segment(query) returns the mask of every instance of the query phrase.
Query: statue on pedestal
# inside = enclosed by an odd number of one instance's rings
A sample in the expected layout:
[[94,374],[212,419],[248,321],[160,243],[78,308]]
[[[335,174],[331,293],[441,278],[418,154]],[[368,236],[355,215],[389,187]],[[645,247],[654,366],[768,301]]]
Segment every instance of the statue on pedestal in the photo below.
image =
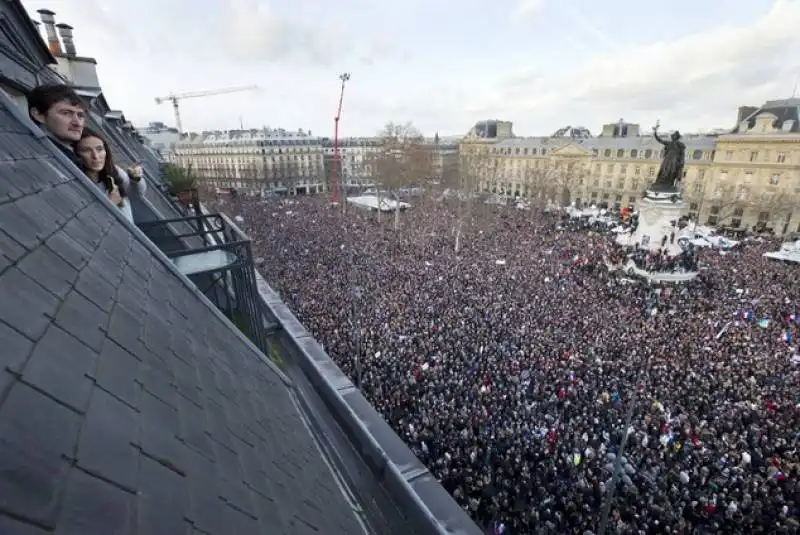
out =
[[685,160],[685,155],[686,145],[680,140],[682,135],[677,131],[673,132],[669,140],[665,140],[658,135],[659,121],[652,129],[655,140],[664,145],[664,155],[655,181],[649,189],[660,192],[671,192],[678,193],[677,183],[682,179]]

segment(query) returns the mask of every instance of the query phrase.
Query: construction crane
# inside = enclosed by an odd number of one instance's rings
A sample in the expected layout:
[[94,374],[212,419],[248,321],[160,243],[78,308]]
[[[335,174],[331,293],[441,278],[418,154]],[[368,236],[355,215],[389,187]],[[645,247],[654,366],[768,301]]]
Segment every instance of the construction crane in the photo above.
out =
[[183,133],[182,125],[179,106],[179,101],[190,98],[204,97],[239,92],[254,90],[258,89],[257,85],[248,86],[202,91],[188,92],[176,94],[171,94],[167,96],[154,98],[157,105],[168,101],[172,103],[174,111],[176,127],[180,135]]
[[338,76],[341,81],[341,88],[337,111],[333,121],[335,122],[334,129],[333,152],[333,164],[331,174],[331,182],[332,198],[333,202],[337,202],[339,198],[338,172],[339,160],[339,143],[338,145],[339,124],[342,108],[343,96],[346,82],[350,80],[350,73],[344,73]]

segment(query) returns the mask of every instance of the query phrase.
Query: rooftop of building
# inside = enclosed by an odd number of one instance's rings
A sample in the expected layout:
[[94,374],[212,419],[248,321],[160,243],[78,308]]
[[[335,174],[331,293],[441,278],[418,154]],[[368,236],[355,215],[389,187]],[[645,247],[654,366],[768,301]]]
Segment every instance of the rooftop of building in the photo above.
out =
[[[774,100],[768,101],[758,108],[753,107],[751,112],[744,117],[742,119],[731,132],[732,134],[755,133],[761,134],[765,133],[776,134],[795,134],[800,133],[800,98],[788,98],[786,99]],[[756,132],[752,130],[756,125],[757,118],[766,113],[773,115],[770,125],[773,130],[766,132],[760,130]],[[746,124],[746,129],[742,127]]]
[[[646,149],[661,150],[663,146],[651,136],[615,137],[600,137],[582,138],[539,136],[541,137],[511,138],[498,142],[495,146],[499,148],[544,148],[551,150],[571,144],[581,147],[590,152],[594,149],[600,150],[609,149],[623,150],[638,149]],[[716,142],[716,136],[704,135],[686,135],[681,138],[689,149],[698,149],[713,148]],[[666,132],[661,136],[669,136]]]
[[138,533],[183,533],[191,527],[212,534],[286,532],[331,529],[338,533],[364,533],[359,520],[305,425],[288,380],[230,324],[170,262],[40,135],[24,125],[8,99],[0,98],[0,144],[6,156],[0,163],[0,338],[2,342],[0,382],[0,457],[1,533],[17,533],[20,521],[48,529],[90,533],[128,532],[133,525]]
[[293,131],[283,129],[261,128],[263,129],[227,130],[206,131],[199,133],[188,133],[181,141],[181,145],[201,144],[212,145],[245,145],[262,142],[268,145],[274,144],[305,145],[320,144],[321,138],[303,130]]
[[177,128],[171,127],[167,125],[162,122],[151,122],[145,127],[137,129],[141,134],[152,134],[166,132],[178,134]]

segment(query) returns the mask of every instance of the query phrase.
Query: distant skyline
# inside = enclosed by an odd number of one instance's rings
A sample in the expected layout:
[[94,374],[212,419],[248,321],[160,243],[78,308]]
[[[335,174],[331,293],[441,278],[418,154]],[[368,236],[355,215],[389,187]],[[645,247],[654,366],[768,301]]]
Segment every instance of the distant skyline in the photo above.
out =
[[325,1],[321,0],[139,0],[22,0],[30,15],[38,21],[37,9],[46,8],[56,12],[56,21],[73,25],[78,54],[97,58],[99,77],[110,107],[122,110],[139,128],[154,120],[175,126],[170,104],[155,105],[156,95],[257,84],[259,91],[187,100],[181,106],[184,130],[228,129],[264,127],[311,130],[315,135],[332,135],[341,71],[353,73],[345,94],[341,136],[375,135],[386,121],[413,122],[426,136],[464,134],[476,121],[490,119],[512,120],[517,136],[548,135],[566,124],[588,127],[596,136],[602,124],[622,119],[641,124],[645,132],[659,118],[664,128],[690,132],[733,127],[738,106],[791,97],[799,76],[800,0],[752,0],[734,3],[736,9],[721,9],[720,2],[679,0],[653,6],[628,0],[505,0],[492,4],[476,0],[456,2],[409,0],[388,4],[356,0]]

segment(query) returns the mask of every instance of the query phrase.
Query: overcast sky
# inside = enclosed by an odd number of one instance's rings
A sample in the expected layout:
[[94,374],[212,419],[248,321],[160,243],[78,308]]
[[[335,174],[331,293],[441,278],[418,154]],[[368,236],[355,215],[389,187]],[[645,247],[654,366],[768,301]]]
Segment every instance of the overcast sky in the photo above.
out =
[[154,104],[154,97],[171,93],[258,84],[259,91],[187,100],[181,105],[185,130],[229,128],[264,126],[311,129],[315,135],[332,135],[340,72],[353,73],[345,93],[341,135],[374,135],[386,121],[412,122],[425,133],[464,134],[477,120],[495,118],[513,121],[516,135],[548,135],[566,124],[586,126],[596,134],[603,123],[623,119],[649,127],[659,118],[664,128],[691,131],[733,126],[737,106],[790,97],[800,74],[800,0],[674,0],[663,2],[620,0],[402,0],[397,2],[354,0],[22,0],[31,15],[43,6],[56,12],[56,21],[72,24],[79,55],[96,57],[102,86],[112,108],[122,109],[137,126],[155,120],[174,124],[170,106]]

